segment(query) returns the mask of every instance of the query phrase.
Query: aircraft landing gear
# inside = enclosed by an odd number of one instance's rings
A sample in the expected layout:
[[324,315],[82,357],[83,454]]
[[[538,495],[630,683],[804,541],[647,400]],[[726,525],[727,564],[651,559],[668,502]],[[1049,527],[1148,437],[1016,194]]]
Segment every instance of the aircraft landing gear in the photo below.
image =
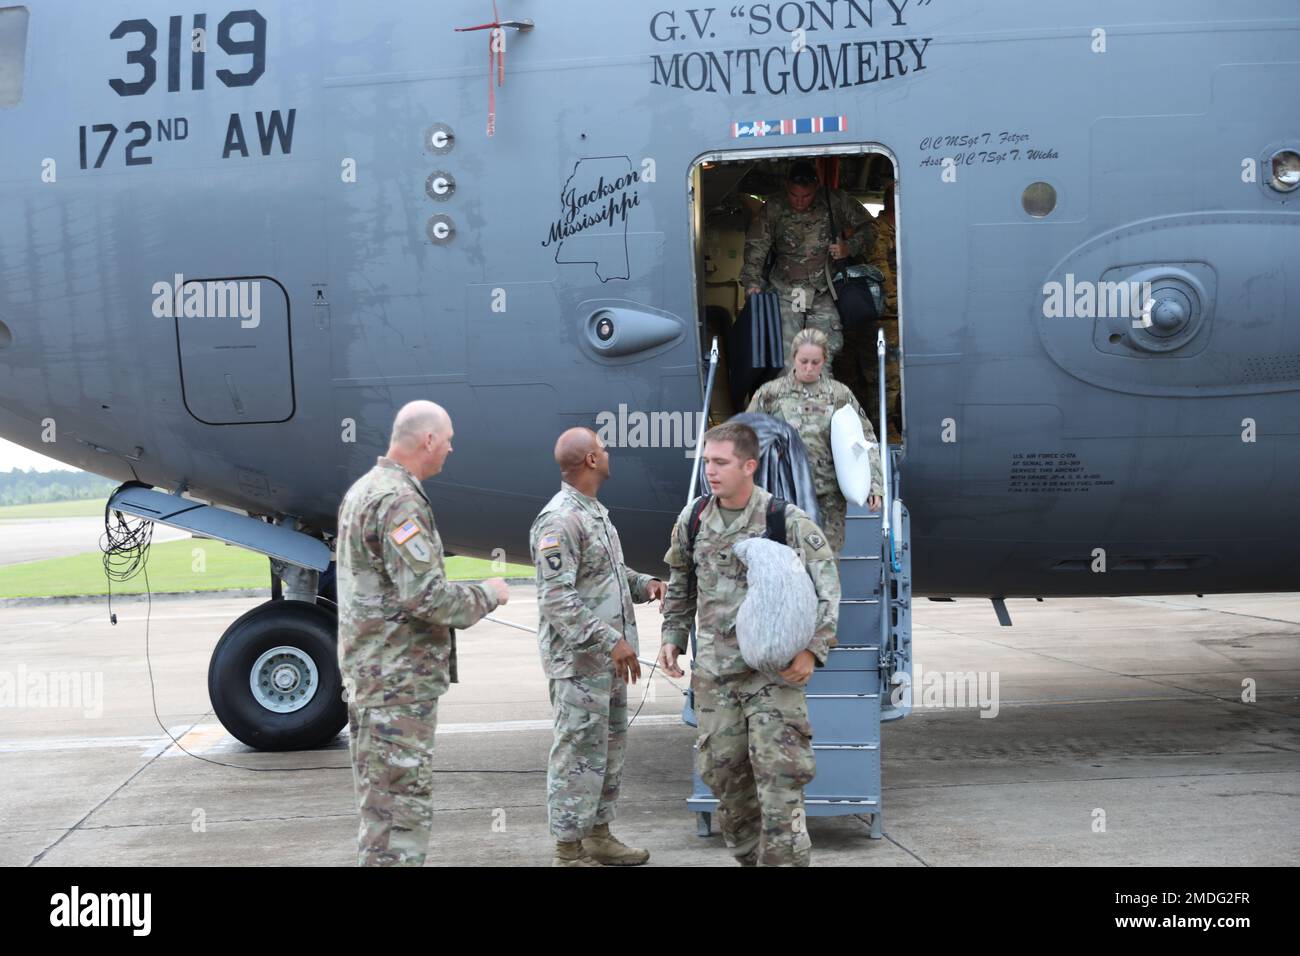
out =
[[250,747],[270,751],[309,749],[323,745],[336,737],[348,721],[337,660],[337,616],[320,606],[296,600],[271,600],[245,613],[228,627],[211,656],[207,685],[215,714],[228,732]]

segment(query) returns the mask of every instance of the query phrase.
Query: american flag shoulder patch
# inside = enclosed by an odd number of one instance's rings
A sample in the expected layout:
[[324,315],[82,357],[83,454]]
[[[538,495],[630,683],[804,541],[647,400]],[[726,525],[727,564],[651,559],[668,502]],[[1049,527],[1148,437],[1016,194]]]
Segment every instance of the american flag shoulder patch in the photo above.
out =
[[557,534],[547,534],[539,541],[538,550],[545,550],[555,548],[559,548],[561,543],[560,538]]
[[395,543],[400,546],[404,544],[422,530],[414,519],[409,519],[401,525],[390,532],[390,536]]

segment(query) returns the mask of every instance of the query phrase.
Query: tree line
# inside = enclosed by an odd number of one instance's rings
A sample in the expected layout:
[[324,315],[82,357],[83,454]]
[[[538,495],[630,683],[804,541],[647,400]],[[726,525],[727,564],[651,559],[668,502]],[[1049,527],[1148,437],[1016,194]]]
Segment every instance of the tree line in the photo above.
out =
[[52,502],[71,500],[106,498],[117,487],[118,482],[89,472],[57,471],[41,472],[33,470],[14,469],[6,472],[0,472],[0,506]]

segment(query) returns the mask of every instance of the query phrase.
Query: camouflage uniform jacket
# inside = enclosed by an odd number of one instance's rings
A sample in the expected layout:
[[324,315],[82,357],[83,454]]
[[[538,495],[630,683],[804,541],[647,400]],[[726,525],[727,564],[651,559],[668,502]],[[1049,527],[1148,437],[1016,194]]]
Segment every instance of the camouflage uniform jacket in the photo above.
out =
[[415,703],[441,696],[456,679],[454,627],[469,627],[497,607],[497,596],[484,586],[448,583],[444,571],[443,548],[434,523],[432,508],[418,480],[399,463],[381,456],[375,466],[351,487],[341,503],[338,522],[337,561],[339,607],[338,650],[342,680],[357,708]]
[[542,665],[548,679],[598,676],[612,670],[611,651],[621,637],[639,652],[633,604],[648,601],[647,587],[654,577],[625,568],[619,536],[604,505],[564,482],[560,490],[539,513],[530,530],[530,552],[536,567],[540,621],[538,636]]
[[[776,256],[769,278],[775,288],[785,291],[795,286],[808,285],[818,292],[826,292],[828,288],[825,270],[831,239],[826,190],[820,187],[811,205],[805,212],[796,212],[790,206],[784,190],[768,199],[762,211],[752,222],[745,244],[745,261],[739,281],[745,286],[762,284],[764,264],[775,241]],[[841,190],[829,189],[829,201],[834,209],[836,226],[840,233],[850,235],[846,242],[851,256],[859,256],[872,248],[874,241],[874,221],[863,205]]]
[[882,288],[884,303],[884,315],[898,315],[896,267],[897,257],[895,224],[881,215],[875,221],[875,238],[873,246],[868,256],[868,263],[879,268],[884,274],[885,278]]
[[[817,381],[808,385],[798,381],[793,370],[761,386],[750,402],[747,411],[765,413],[795,426],[807,449],[813,473],[815,490],[818,496],[839,488],[832,454],[830,419],[834,412],[848,404],[858,413],[867,442],[877,442],[873,426],[856,398],[848,387],[823,373]],[[870,452],[871,474],[870,495],[883,495],[883,476],[877,444]]]
[[[766,511],[771,494],[756,485],[745,509],[732,526],[726,527],[715,496],[703,509],[694,548],[697,594],[688,593],[691,561],[687,551],[691,504],[682,511],[673,528],[670,547],[664,558],[672,570],[664,603],[662,634],[664,643],[672,643],[685,652],[693,618],[698,627],[693,669],[718,677],[750,671],[740,652],[735,631],[736,616],[747,590],[746,572],[731,546],[742,540],[765,535]],[[829,649],[835,645],[840,592],[836,559],[819,527],[802,511],[793,505],[786,505],[786,543],[800,556],[814,585],[818,598],[815,632],[807,649],[813,653],[819,665],[825,663]]]

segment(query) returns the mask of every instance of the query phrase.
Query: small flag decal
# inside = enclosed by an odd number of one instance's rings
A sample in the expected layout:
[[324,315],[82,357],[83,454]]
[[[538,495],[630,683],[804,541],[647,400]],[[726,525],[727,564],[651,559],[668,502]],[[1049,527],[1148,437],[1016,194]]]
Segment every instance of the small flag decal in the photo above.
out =
[[731,137],[736,138],[842,132],[847,131],[847,116],[796,117],[792,119],[739,121],[731,123]]

